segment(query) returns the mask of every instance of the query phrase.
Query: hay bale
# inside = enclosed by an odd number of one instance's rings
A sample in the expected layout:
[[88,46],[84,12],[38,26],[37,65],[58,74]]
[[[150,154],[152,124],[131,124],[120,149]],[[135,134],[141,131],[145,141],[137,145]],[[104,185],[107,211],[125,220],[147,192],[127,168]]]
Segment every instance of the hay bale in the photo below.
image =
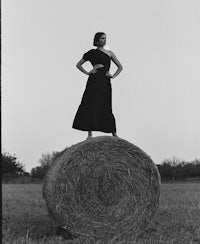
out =
[[141,233],[148,225],[154,216],[159,205],[160,185],[160,176],[157,167],[146,153],[136,146],[125,140],[118,137],[106,136],[98,136],[90,140],[86,140],[70,147],[61,152],[49,168],[44,181],[43,190],[43,195],[46,201],[47,208],[57,224],[66,226],[69,231],[85,236],[91,236],[105,241],[123,239],[127,240]]

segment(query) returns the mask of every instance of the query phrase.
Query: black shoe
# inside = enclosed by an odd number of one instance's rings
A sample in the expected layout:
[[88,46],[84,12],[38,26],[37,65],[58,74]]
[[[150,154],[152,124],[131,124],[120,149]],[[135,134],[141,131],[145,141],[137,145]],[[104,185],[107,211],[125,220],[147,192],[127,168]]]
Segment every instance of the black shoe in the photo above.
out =
[[89,136],[85,139],[88,140],[89,140],[93,138],[93,136]]

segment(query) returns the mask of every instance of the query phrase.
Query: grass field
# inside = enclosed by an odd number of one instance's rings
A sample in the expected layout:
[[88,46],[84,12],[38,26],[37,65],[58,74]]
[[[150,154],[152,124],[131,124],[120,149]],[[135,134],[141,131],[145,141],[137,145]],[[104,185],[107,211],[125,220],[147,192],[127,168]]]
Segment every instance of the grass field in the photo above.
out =
[[[55,235],[55,228],[53,222],[49,219],[42,194],[41,195],[42,186],[38,184],[2,184],[2,199],[3,243],[6,244],[34,244],[38,243],[57,244],[63,244],[96,243],[91,240],[86,240],[79,238],[73,241],[67,241]],[[161,185],[160,205],[157,214],[154,219],[148,227],[136,240],[132,241],[133,244],[200,244],[200,183],[171,183]]]

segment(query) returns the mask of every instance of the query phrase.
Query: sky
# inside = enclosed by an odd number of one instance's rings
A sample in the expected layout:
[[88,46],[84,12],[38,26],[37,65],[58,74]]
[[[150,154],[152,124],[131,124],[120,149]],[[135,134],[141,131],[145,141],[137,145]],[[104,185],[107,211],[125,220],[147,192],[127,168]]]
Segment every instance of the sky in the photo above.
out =
[[[2,17],[1,21],[2,25],[2,73],[1,77],[2,93],[2,149],[17,156],[18,160],[24,164],[27,172],[38,165],[42,154],[55,151],[59,151],[86,139],[88,132],[72,129],[72,123],[83,95],[88,77],[76,68],[76,64],[82,57],[84,53],[93,48],[93,38],[95,33],[101,31],[106,33],[109,49],[113,51],[123,66],[123,70],[115,79],[111,79],[112,91],[112,110],[115,117],[118,136],[139,147],[149,155],[156,164],[160,164],[164,159],[175,157],[181,160],[191,161],[200,157],[200,10],[200,0],[194,0],[103,0],[99,1],[89,0],[80,1],[74,0],[3,0],[1,5]],[[98,132],[94,131],[92,136],[113,135],[110,133]],[[82,66],[89,71],[92,67],[88,61]],[[110,72],[114,73],[118,67],[112,62]]]

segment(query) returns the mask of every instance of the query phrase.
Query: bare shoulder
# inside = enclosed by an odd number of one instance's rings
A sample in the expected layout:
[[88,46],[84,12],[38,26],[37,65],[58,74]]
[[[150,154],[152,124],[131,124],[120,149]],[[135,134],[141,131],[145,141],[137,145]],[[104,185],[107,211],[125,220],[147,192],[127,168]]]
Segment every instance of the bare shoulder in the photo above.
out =
[[115,54],[112,50],[109,50],[109,53],[111,58],[116,60],[117,58]]
[[115,55],[113,51],[112,50],[108,50],[108,52],[112,58],[113,55]]
[[111,59],[118,67],[122,67],[121,63],[120,62],[113,51],[111,50],[109,50],[110,55]]
[[117,60],[117,58],[115,54],[112,50],[109,50],[109,53],[112,60]]

